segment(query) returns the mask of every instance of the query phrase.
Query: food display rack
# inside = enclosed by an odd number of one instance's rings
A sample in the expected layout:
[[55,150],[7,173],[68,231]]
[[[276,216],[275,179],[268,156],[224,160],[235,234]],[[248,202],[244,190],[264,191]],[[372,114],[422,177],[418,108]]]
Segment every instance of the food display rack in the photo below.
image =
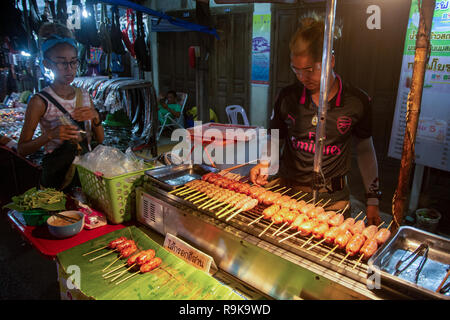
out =
[[248,212],[236,216],[228,222],[216,218],[214,214],[197,208],[194,204],[164,190],[155,184],[151,187],[145,190],[141,188],[137,188],[137,221],[163,235],[170,233],[190,243],[207,254],[213,257],[219,269],[223,270],[274,299],[375,299],[407,299],[408,297],[400,292],[389,288],[372,289],[367,285],[370,278],[367,263],[363,262],[354,267],[355,261],[347,260],[339,266],[344,255],[341,251],[334,252],[325,259],[320,259],[330,250],[330,246],[320,245],[309,251],[309,246],[302,247],[304,240],[294,237],[281,243],[272,234],[275,228],[270,228],[262,237],[258,236],[268,223],[263,220],[248,227],[248,223],[259,216],[262,208],[258,206]]

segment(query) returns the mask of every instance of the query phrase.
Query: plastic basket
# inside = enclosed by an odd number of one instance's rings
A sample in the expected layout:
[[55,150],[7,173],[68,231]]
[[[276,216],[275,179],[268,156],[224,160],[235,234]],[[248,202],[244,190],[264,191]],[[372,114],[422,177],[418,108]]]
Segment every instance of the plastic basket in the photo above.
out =
[[40,226],[45,224],[47,220],[51,215],[45,210],[41,209],[32,209],[34,210],[23,211],[19,213],[21,213],[26,225],[29,226]]
[[109,221],[114,224],[118,224],[124,222],[129,221],[135,213],[136,203],[135,189],[140,183],[139,178],[144,176],[145,171],[150,169],[150,167],[145,169],[133,172],[110,178],[100,176],[89,170],[77,164],[77,169],[82,188],[89,200],[92,207],[104,213]]

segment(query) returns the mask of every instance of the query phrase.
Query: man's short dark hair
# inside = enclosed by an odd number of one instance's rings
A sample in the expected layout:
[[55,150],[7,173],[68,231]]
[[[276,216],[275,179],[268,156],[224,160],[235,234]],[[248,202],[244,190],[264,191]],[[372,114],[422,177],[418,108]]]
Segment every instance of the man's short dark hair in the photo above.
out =
[[173,94],[176,99],[178,98],[177,95],[176,91],[172,90],[171,90],[167,92],[167,96],[169,94]]

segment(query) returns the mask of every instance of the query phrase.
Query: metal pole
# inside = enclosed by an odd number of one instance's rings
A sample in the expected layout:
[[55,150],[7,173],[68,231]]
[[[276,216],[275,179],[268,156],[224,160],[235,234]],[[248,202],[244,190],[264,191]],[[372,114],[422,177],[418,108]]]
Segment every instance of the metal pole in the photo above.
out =
[[331,76],[331,53],[333,46],[333,40],[336,6],[337,0],[327,0],[323,49],[321,71],[322,69],[321,76],[320,93],[318,111],[318,122],[316,130],[314,162],[313,169],[313,191],[314,203],[316,203],[318,191],[325,183],[322,173],[322,166],[323,148],[326,134],[326,127],[325,127],[327,115],[329,89],[330,85],[329,80]]
[[415,153],[415,142],[420,111],[424,79],[425,73],[430,51],[430,35],[435,5],[435,0],[419,0],[419,8],[420,16],[419,25],[416,42],[416,46],[413,70],[411,87],[407,103],[406,124],[400,170],[398,180],[398,184],[392,200],[392,210],[394,222],[392,228],[392,232],[396,232],[403,220],[405,206],[409,185],[409,179],[412,163]]

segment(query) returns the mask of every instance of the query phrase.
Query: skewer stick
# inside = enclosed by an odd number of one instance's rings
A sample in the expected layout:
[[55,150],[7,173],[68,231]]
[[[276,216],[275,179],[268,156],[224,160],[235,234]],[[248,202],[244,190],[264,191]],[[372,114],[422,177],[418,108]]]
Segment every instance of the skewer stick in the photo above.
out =
[[[324,208],[331,200],[332,199],[329,199],[320,207]],[[316,205],[317,205],[317,204],[316,203]]]
[[304,194],[295,200],[297,200],[298,201],[305,197],[305,196],[309,194],[307,193]]
[[181,190],[183,190],[189,187],[187,186],[182,186],[184,187],[177,188],[168,192],[170,194],[177,192]]
[[388,229],[388,231],[391,226],[394,220],[391,220],[391,221],[386,229]]
[[123,282],[138,274],[139,273],[141,272],[139,271],[136,272],[121,280],[116,283],[116,285],[118,285]]
[[209,196],[205,196],[205,197],[199,199],[193,202],[193,204],[197,204],[198,203],[206,200],[209,199]]
[[358,260],[357,260],[352,268],[353,269],[357,268],[356,267],[361,261],[364,255],[363,253]]
[[[200,201],[202,201],[208,198],[210,196],[207,194],[202,194],[204,195],[199,195],[195,197],[190,199],[191,202],[196,203]],[[194,202],[194,200],[198,200],[196,199],[200,199],[196,202]]]
[[341,214],[343,215],[345,212],[349,207],[349,203],[347,203],[347,204],[343,210]]
[[283,195],[292,189],[290,188],[287,189],[280,194]]
[[279,184],[277,184],[271,187],[266,188],[266,190],[270,190],[274,188],[279,186]]
[[321,204],[319,203],[323,201],[323,199],[320,200],[316,203],[315,204],[316,207],[318,204]]
[[252,224],[257,222],[263,218],[264,216],[265,215],[261,215],[261,216],[255,219],[248,224],[248,226],[252,225]]
[[257,236],[260,237],[272,226],[274,222],[273,221]]
[[360,211],[356,217],[354,218],[355,222],[359,216],[364,212],[362,211]]
[[[213,210],[227,203],[225,202],[219,201],[219,203],[209,208],[209,210]],[[207,207],[209,207],[208,205]],[[205,208],[206,210],[206,207]]]
[[210,207],[215,205],[220,202],[219,200],[215,199],[211,199],[211,200],[199,206],[199,208],[204,209],[206,209]]
[[378,225],[378,229],[379,228],[384,224],[384,221],[382,221],[382,223]]
[[121,258],[121,255],[120,255],[107,266],[103,269],[102,270],[103,272],[107,270],[109,268],[116,262]]
[[194,197],[199,194],[201,194],[204,192],[198,191],[197,192],[191,195],[190,195],[183,200],[187,200],[186,201],[192,198],[193,197]]
[[125,265],[121,265],[116,267],[112,269],[106,273],[101,276],[105,277],[110,274],[126,266],[126,263]]
[[293,198],[299,194],[303,192],[301,191],[298,192],[291,196],[291,198]]
[[350,254],[351,253],[347,253],[345,257],[342,259],[338,265],[338,267],[345,261]]
[[237,208],[233,206],[233,207],[224,213],[220,216],[219,215],[219,219],[221,217],[223,217],[240,208]]
[[332,249],[323,257],[322,257],[320,261],[322,261],[328,257],[328,255],[329,255],[335,250],[338,248],[338,245],[337,245]]
[[288,239],[297,235],[298,234],[302,232],[300,231],[298,231],[278,241],[280,243]]
[[216,216],[218,216],[223,212],[228,209],[233,205],[231,203],[229,204],[222,209],[216,213]]
[[176,193],[176,195],[180,196],[184,196],[182,195],[186,194],[196,191],[197,189],[189,187],[188,186],[187,190],[184,190],[178,193]]
[[108,248],[108,246],[104,246],[102,247],[89,252],[82,254],[82,256],[86,256],[90,254],[94,253],[103,249]]
[[102,257],[106,256],[115,252],[115,250],[108,252],[101,255],[93,258],[88,261],[90,262],[94,261]]
[[276,235],[279,236],[280,236],[286,232],[290,229],[292,228],[292,226],[288,226],[288,228],[287,228],[281,232]]
[[313,239],[314,235],[313,235],[307,240],[306,240],[300,248],[302,248],[307,244]]
[[[104,279],[110,279],[108,278],[119,276],[123,274],[125,272],[123,271],[120,271],[116,273],[112,273],[112,270],[106,274],[103,275]],[[125,267],[128,265],[124,264],[126,265],[124,265],[120,267]],[[129,269],[128,267],[125,271],[130,270]],[[115,271],[118,269],[116,268],[115,268],[116,270]],[[135,266],[135,265],[136,264],[132,265]]]
[[287,222],[286,222],[277,229],[275,231],[272,235],[273,236],[277,236],[277,233],[283,228],[284,228],[285,225],[286,227]]
[[235,216],[243,211],[242,207],[241,209],[240,209],[227,218],[226,221],[229,221],[230,220]]
[[279,192],[287,187],[282,187],[278,189],[273,191],[274,192]]
[[205,207],[206,207],[211,204],[212,205],[217,202],[219,201],[215,199],[211,199],[202,204],[197,208],[202,209]]
[[313,198],[312,198],[305,203],[308,204],[315,199]]
[[125,270],[121,272],[116,276],[112,279],[111,278],[111,282],[113,282],[123,275],[123,274],[131,269],[136,265],[134,264],[132,265]]
[[310,250],[315,247],[322,243],[326,240],[324,237],[323,239],[309,247],[307,250]]

